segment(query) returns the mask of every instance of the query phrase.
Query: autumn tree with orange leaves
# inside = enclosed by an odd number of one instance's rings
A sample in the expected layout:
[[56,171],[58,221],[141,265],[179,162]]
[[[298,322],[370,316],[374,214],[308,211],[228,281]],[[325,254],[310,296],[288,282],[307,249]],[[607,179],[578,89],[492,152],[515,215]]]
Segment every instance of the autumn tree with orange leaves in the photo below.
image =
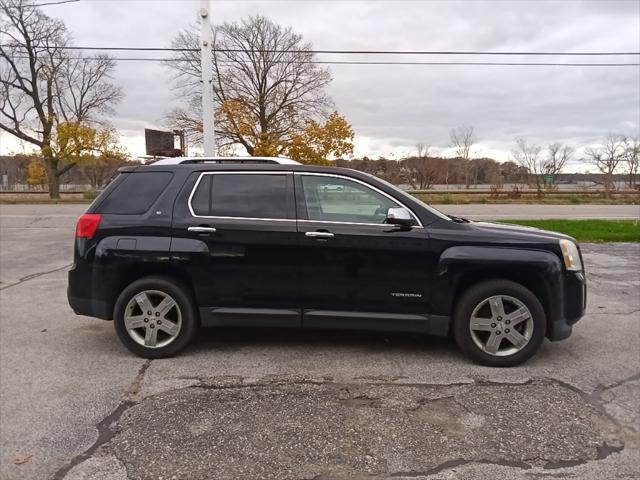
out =
[[[324,90],[331,81],[330,71],[318,64],[311,45],[289,27],[283,27],[262,16],[249,16],[240,22],[226,23],[214,27],[213,66],[216,138],[218,148],[243,147],[249,155],[258,156],[288,155],[308,163],[324,163],[329,158],[349,154],[352,150],[353,130],[346,120],[334,111],[333,103]],[[173,128],[184,130],[192,142],[200,143],[202,138],[201,79],[201,65],[199,49],[199,33],[195,28],[179,32],[172,45],[177,50],[174,57],[166,63],[175,73],[175,89],[186,102],[186,107],[171,112],[169,120]]]
[[323,125],[311,120],[300,133],[293,136],[290,143],[285,151],[288,157],[306,164],[324,165],[328,163],[328,158],[340,158],[353,154],[353,143],[354,133],[350,124],[341,116],[334,111]]

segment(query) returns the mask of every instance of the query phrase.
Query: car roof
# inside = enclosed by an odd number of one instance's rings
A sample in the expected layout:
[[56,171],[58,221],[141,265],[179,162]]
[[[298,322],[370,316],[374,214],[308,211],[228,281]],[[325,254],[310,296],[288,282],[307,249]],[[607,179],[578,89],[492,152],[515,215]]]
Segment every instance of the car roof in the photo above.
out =
[[[247,163],[208,163],[204,163],[160,164],[156,163],[147,165],[132,166],[120,167],[119,172],[148,171],[254,171],[261,171],[306,172],[344,174],[347,172],[360,176],[364,173],[355,170],[346,168],[329,166],[306,165],[297,163],[289,164]],[[370,177],[365,174],[361,176],[364,176]]]
[[299,165],[300,163],[294,160],[288,158],[280,157],[243,156],[230,157],[220,156],[213,156],[211,157],[179,157],[165,158],[155,161],[150,165],[175,165],[184,164],[225,163],[240,164],[245,163],[254,164],[258,164],[262,163],[267,164],[294,165]]

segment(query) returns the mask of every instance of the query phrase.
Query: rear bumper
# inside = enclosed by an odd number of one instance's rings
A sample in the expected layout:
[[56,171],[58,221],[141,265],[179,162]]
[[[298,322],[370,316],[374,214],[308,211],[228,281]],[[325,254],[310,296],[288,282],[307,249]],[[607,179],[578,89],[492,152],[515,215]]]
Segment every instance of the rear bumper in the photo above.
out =
[[556,301],[557,303],[556,308],[553,308],[554,314],[551,318],[547,335],[550,340],[557,341],[568,338],[572,332],[573,325],[584,316],[586,309],[587,294],[586,285],[586,278],[584,272],[566,272],[563,277],[560,283],[560,292],[557,292]]
[[111,312],[109,312],[109,307],[106,302],[103,302],[90,299],[75,297],[68,294],[68,301],[70,306],[77,315],[81,315],[99,318],[105,320],[111,320],[112,316]]
[[68,273],[68,281],[67,296],[69,305],[76,314],[99,318],[106,320],[111,320],[113,315],[111,302],[103,299],[103,295],[98,294],[97,289],[93,287],[94,283],[92,275],[88,275],[86,269],[79,269],[75,264]]

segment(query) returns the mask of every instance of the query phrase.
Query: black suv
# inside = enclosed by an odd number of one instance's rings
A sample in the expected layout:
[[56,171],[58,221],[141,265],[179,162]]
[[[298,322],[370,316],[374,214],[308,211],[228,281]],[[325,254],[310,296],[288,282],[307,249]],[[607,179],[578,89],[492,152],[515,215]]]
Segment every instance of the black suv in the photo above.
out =
[[75,313],[114,321],[115,330],[126,347],[137,355],[152,358],[172,356],[188,344],[200,327],[227,326],[392,330],[454,337],[461,350],[478,362],[493,366],[515,366],[533,355],[546,337],[552,340],[566,339],[586,309],[586,285],[580,250],[572,238],[552,232],[507,225],[473,222],[443,214],[392,185],[370,175],[348,169],[306,166],[284,159],[167,159],[145,166],[124,168],[77,222],[73,268],[69,273],[68,300]]

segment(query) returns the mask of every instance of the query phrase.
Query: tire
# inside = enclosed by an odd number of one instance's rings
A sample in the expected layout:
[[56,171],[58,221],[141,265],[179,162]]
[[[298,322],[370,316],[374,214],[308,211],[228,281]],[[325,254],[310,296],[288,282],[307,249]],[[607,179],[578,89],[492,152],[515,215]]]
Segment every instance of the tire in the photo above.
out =
[[489,280],[477,284],[469,288],[460,296],[454,313],[453,334],[458,347],[470,358],[483,365],[497,367],[511,367],[521,364],[533,356],[539,349],[545,337],[547,320],[543,307],[537,297],[529,290],[520,284],[507,280]]
[[114,328],[122,343],[133,353],[141,357],[151,359],[171,357],[187,346],[197,330],[198,324],[192,297],[184,287],[170,278],[155,276],[140,279],[132,283],[123,290],[116,302],[114,309]]

